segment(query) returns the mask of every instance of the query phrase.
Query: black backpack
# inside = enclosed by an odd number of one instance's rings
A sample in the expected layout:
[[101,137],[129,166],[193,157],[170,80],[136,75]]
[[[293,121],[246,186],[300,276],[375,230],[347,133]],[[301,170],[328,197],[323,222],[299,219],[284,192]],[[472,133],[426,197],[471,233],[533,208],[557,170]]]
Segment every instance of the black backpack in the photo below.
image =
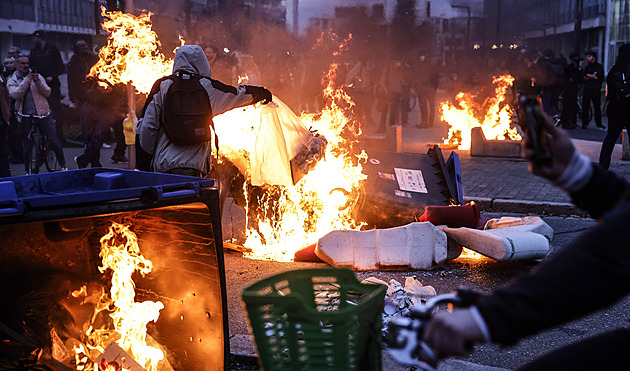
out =
[[630,102],[630,65],[629,63],[623,71],[613,73],[611,77],[612,86],[616,95],[617,101],[624,102]]
[[169,77],[173,81],[165,95],[163,106],[162,123],[165,133],[170,141],[178,145],[189,145],[200,144],[211,140],[212,134],[210,127],[214,128],[212,117],[212,111],[207,91],[201,84],[200,80],[205,77],[182,71],[180,71]]

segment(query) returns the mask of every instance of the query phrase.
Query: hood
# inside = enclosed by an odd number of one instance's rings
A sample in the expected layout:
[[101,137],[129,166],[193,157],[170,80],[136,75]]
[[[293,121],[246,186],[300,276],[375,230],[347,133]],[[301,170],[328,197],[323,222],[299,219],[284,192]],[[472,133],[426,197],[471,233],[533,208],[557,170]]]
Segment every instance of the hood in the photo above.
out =
[[203,50],[199,45],[183,45],[177,49],[174,61],[173,69],[173,73],[180,71],[186,71],[195,73],[203,76],[210,77],[211,75],[211,69]]

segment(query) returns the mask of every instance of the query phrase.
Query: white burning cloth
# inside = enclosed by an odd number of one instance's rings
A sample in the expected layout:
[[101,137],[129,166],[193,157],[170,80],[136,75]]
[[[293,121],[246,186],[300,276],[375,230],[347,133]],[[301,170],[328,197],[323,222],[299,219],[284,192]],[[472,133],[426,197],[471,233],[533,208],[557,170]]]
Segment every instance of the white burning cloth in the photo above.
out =
[[296,171],[306,174],[324,157],[327,142],[325,138],[310,131],[293,111],[275,96],[272,103],[235,109],[214,117],[215,129],[219,139],[220,152],[233,162],[243,174],[250,174],[250,181],[252,185],[258,186],[266,184],[273,185],[293,186],[299,179],[292,174],[291,164],[292,160]]

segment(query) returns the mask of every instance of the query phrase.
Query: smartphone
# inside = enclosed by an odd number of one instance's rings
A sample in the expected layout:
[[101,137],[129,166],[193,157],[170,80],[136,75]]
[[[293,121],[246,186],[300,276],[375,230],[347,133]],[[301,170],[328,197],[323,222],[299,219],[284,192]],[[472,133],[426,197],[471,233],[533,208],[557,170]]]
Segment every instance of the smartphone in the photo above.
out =
[[34,74],[38,73],[37,70],[37,68],[35,67],[30,67],[30,72],[32,73],[36,73]]
[[533,161],[536,166],[545,166],[550,164],[552,159],[544,119],[540,99],[538,96],[528,95],[519,96],[519,102],[523,115],[520,125],[527,137],[527,146],[534,151]]

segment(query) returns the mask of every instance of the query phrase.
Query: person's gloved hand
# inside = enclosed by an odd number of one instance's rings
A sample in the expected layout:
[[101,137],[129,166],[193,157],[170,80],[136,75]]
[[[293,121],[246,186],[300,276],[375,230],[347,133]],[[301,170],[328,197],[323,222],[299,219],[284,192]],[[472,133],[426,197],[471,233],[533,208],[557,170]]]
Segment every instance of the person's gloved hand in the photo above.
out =
[[428,324],[422,339],[435,349],[439,358],[445,358],[452,355],[464,355],[471,352],[473,343],[484,341],[484,337],[472,315],[470,309],[454,309],[452,313],[444,311],[438,312]]
[[544,119],[544,128],[547,133],[549,148],[551,155],[551,163],[544,166],[536,166],[533,161],[534,155],[534,151],[528,145],[528,140],[526,135],[521,144],[521,156],[530,161],[529,168],[530,172],[534,174],[545,178],[549,180],[553,181],[559,178],[567,167],[576,149],[573,145],[568,134],[562,129],[553,124],[547,115],[543,115]]
[[273,98],[271,92],[267,89],[263,87],[255,86],[245,85],[246,90],[244,91],[248,94],[252,95],[253,99],[252,104],[262,101],[263,104],[267,104],[271,102]]

